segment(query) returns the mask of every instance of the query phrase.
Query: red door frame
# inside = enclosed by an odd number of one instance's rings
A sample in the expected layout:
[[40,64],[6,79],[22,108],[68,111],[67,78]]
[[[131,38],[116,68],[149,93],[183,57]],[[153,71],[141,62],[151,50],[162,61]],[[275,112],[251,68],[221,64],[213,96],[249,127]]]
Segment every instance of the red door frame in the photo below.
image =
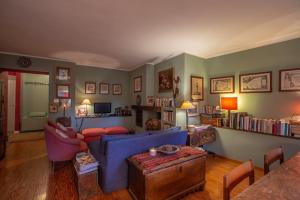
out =
[[[8,104],[7,99],[8,89],[7,82],[5,82],[4,85],[5,89],[4,94],[4,98],[3,98],[5,102],[4,103],[4,107],[3,112],[4,110],[3,116],[5,116],[3,122],[3,128],[4,134],[5,136],[9,135],[7,133],[8,114],[7,111]],[[0,68],[0,73],[5,72],[14,72],[25,73],[36,74],[40,74],[49,75],[49,72],[34,71],[28,70],[17,69],[5,68]]]

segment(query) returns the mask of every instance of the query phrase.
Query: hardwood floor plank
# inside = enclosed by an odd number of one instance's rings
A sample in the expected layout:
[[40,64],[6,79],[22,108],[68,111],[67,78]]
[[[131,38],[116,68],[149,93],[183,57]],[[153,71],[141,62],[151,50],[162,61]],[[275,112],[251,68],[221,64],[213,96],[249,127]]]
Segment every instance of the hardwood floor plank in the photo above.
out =
[[[5,159],[0,162],[0,200],[45,200],[78,200],[76,188],[74,181],[73,167],[71,163],[68,163],[54,173],[52,173],[51,164],[48,160],[46,151],[45,140],[30,140],[30,136],[26,136],[27,141],[17,142],[17,138],[14,143],[9,143],[7,147],[7,154]],[[206,169],[206,183],[204,191],[197,191],[184,197],[185,200],[222,200],[223,182],[223,176],[239,164],[239,162],[216,156],[209,156],[207,160]],[[104,194],[100,191],[98,195],[92,198],[92,200],[130,200],[132,199],[128,191],[125,189],[108,194]],[[246,179],[232,191],[232,197],[244,190],[248,186],[248,182]],[[255,171],[255,177],[257,181],[263,175],[263,170],[256,168]],[[36,139],[36,134],[32,136]]]

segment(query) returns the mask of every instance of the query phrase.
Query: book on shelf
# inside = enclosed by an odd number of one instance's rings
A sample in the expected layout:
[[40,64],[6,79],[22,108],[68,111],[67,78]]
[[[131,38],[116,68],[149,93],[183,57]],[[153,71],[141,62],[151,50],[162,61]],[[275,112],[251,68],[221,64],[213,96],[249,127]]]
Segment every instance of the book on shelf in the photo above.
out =
[[173,120],[173,116],[174,116],[172,111],[165,111],[164,110],[163,114],[162,118],[163,116],[163,121],[170,122],[170,124]]
[[75,163],[75,167],[79,174],[82,173],[86,173],[91,171],[96,170],[99,164],[93,156],[89,153],[83,152],[81,152],[76,154]]

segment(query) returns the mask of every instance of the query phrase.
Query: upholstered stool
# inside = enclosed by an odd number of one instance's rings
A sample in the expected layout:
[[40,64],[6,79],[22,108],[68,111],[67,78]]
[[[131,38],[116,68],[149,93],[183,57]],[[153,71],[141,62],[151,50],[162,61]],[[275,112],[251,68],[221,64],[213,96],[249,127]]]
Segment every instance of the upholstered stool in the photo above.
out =
[[130,131],[126,128],[121,126],[117,126],[113,127],[105,128],[105,131],[108,133],[106,133],[107,135],[122,134],[128,134],[129,132]]
[[103,135],[107,134],[106,130],[103,128],[87,128],[82,131],[82,135],[84,136],[84,141],[88,143],[89,142],[97,140],[99,140],[102,136]]

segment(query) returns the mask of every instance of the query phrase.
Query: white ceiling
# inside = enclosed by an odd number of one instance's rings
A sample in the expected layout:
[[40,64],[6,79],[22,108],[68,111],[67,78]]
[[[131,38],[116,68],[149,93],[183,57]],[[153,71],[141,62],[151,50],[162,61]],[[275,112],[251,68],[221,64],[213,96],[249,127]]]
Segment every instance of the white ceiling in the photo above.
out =
[[150,62],[158,62],[170,56],[185,52],[206,58],[261,46],[300,37],[300,0],[294,0],[85,0],[1,0],[0,7],[0,51],[31,55],[50,58],[69,60],[81,65],[129,70]]

